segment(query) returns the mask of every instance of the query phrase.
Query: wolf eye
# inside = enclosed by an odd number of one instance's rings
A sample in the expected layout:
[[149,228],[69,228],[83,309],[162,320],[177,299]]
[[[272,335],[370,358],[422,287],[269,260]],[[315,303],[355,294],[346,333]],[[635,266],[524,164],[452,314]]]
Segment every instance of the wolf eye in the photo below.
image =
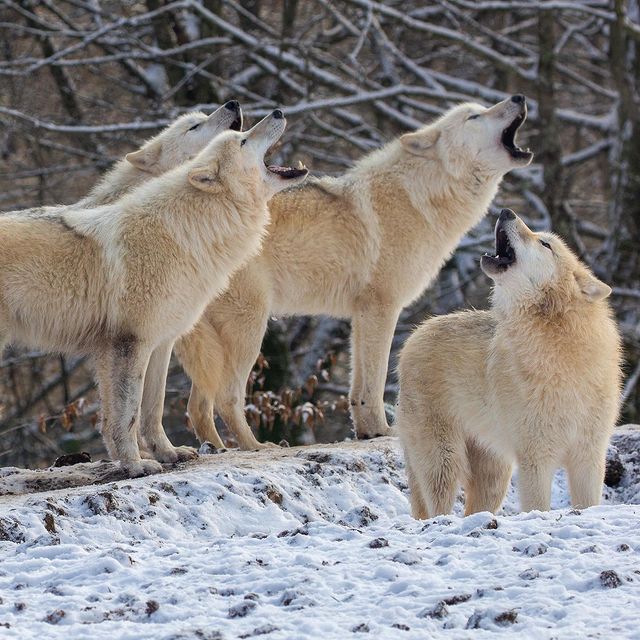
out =
[[197,128],[201,126],[202,122],[201,122],[199,123],[198,123],[189,128],[187,131],[188,132],[196,130]]
[[543,240],[539,240],[542,245],[548,249],[551,250],[551,245],[547,242]]
[[481,115],[479,114],[474,114],[476,115],[472,115],[467,118],[467,120],[470,120],[478,118]]
[[246,139],[242,139],[240,145],[241,147],[245,145],[247,141]]

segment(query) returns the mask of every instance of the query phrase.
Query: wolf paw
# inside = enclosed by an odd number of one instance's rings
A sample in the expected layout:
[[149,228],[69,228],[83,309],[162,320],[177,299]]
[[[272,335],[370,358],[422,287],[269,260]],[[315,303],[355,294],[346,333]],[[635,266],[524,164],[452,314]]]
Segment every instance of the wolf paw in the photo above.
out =
[[255,451],[267,449],[277,449],[281,448],[280,445],[272,442],[262,442],[252,446],[251,449]]
[[357,438],[360,439],[365,440],[373,438],[386,436],[393,435],[391,428],[387,425],[381,425],[374,427],[367,427],[357,428],[356,431]]
[[143,447],[139,447],[140,453],[140,455],[142,459],[151,460],[155,459],[151,451]]
[[155,460],[149,460],[146,459],[138,461],[121,462],[120,464],[130,478],[140,477],[163,472],[163,468],[161,464]]
[[163,463],[172,463],[181,462],[197,458],[198,457],[198,453],[196,449],[188,446],[180,446],[155,452],[155,459]]

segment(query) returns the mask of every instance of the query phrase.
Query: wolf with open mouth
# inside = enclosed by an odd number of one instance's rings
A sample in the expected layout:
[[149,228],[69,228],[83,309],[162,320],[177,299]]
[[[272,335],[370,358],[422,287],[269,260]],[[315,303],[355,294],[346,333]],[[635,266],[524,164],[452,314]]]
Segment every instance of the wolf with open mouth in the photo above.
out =
[[215,409],[244,450],[266,446],[257,441],[244,414],[246,380],[256,359],[270,315],[325,314],[352,320],[352,377],[350,399],[352,417],[357,436],[363,438],[389,434],[383,399],[390,347],[399,312],[426,290],[463,235],[482,219],[506,172],[524,167],[531,161],[532,153],[517,146],[516,135],[526,118],[526,101],[523,95],[514,95],[488,108],[476,103],[457,104],[433,122],[401,136],[368,155],[339,177],[308,180],[303,186],[278,193],[269,203],[271,220],[261,253],[233,276],[228,291],[206,310],[196,328],[176,344],[177,354],[193,382],[188,411],[199,439],[224,447],[213,422]]
[[517,465],[521,507],[524,511],[549,509],[554,471],[561,466],[567,470],[573,507],[585,508],[600,503],[607,447],[619,410],[621,374],[620,337],[607,298],[612,290],[592,273],[555,233],[532,231],[512,210],[502,209],[495,229],[495,255],[485,254],[481,259],[481,268],[493,281],[492,307],[487,311],[465,311],[428,319],[412,334],[401,352],[399,369],[400,389],[396,427],[404,448],[413,515],[421,519],[451,512],[459,483],[465,487],[465,514],[499,509],[508,488],[513,466]]

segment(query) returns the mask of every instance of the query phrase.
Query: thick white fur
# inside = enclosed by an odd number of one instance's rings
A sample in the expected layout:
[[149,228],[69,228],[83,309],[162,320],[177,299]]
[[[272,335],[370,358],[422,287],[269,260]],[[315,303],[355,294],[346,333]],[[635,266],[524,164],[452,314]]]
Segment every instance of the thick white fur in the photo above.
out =
[[[83,211],[115,202],[137,186],[150,179],[174,168],[193,158],[213,139],[219,134],[230,129],[234,125],[242,125],[242,113],[238,103],[233,109],[224,104],[207,116],[201,112],[192,112],[182,115],[155,136],[150,139],[138,150],[128,154],[109,171],[84,199],[73,205],[46,206],[10,212],[24,216],[59,215],[66,211],[73,212],[72,216],[78,216]],[[163,399],[149,397],[144,406],[146,412],[162,411]],[[110,239],[115,234],[103,234],[107,256],[114,256],[116,252],[114,247],[109,248]],[[138,433],[141,450],[145,457],[153,457],[152,453],[148,451],[141,434]],[[178,457],[191,456],[191,452],[181,448],[173,454]],[[164,378],[166,372],[158,370],[151,378]],[[103,221],[101,225],[116,224],[118,219],[113,218],[108,221]],[[158,368],[157,356],[152,359],[151,364],[154,371]],[[111,268],[117,268],[117,264],[112,261]],[[168,364],[170,352],[165,356]],[[169,455],[165,453],[165,457],[174,457]]]
[[[194,157],[217,135],[228,130],[235,121],[243,119],[240,109],[236,112],[229,109],[223,105],[207,116],[201,112],[190,112],[182,115],[156,135],[150,139],[138,150],[128,154],[114,165],[82,200],[72,205],[45,206],[9,212],[33,215],[58,211],[64,207],[91,208],[114,202],[138,185],[152,177],[157,176],[180,165]],[[200,125],[194,130],[194,125]]]
[[607,445],[618,415],[620,380],[620,339],[606,299],[611,289],[596,278],[553,233],[533,233],[518,217],[504,225],[516,254],[516,262],[505,271],[486,271],[495,281],[491,311],[464,311],[428,320],[415,331],[405,345],[400,358],[400,387],[397,428],[405,451],[413,515],[418,519],[451,512],[459,483],[465,486],[466,513],[498,510],[505,495],[514,463],[519,467],[520,502],[523,510],[549,510],[553,472],[560,466],[567,468],[574,507],[597,505],[601,495]]
[[[121,462],[132,476],[161,470],[160,462],[140,459],[137,436],[143,385],[149,360],[155,361],[153,375],[166,375],[166,366],[174,339],[191,328],[209,302],[227,286],[230,274],[259,250],[269,215],[266,201],[287,183],[267,171],[262,160],[265,152],[282,134],[286,121],[271,114],[247,133],[225,132],[208,145],[194,159],[135,188],[116,203],[91,209],[72,208],[41,215],[10,214],[0,217],[0,343],[13,342],[57,351],[89,354],[94,360],[103,403],[103,436],[111,457]],[[192,452],[175,450],[157,422],[145,421],[142,434],[158,461],[171,461]]]
[[502,132],[524,108],[508,100],[488,109],[476,104],[458,105],[432,124],[399,138],[368,156],[341,177],[312,180],[302,187],[280,193],[269,204],[272,219],[261,254],[233,276],[228,291],[208,308],[195,329],[176,344],[176,352],[194,383],[188,409],[198,437],[223,447],[213,421],[214,406],[234,434],[241,448],[260,448],[244,417],[245,383],[259,351],[269,314],[328,314],[352,319],[352,380],[350,397],[356,433],[363,437],[388,433],[383,404],[383,392],[392,337],[399,313],[429,285],[462,236],[484,216],[505,172],[530,161],[514,160],[499,141]]

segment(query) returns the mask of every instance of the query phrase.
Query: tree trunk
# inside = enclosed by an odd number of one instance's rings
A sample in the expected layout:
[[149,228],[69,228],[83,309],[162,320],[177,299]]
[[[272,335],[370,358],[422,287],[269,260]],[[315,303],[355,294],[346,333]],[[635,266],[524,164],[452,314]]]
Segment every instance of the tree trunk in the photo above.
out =
[[551,11],[540,11],[538,19],[539,59],[537,94],[540,132],[537,148],[537,160],[543,167],[544,190],[542,194],[542,199],[549,213],[554,230],[566,238],[570,238],[570,222],[561,208],[563,176],[561,160],[562,156],[556,110],[555,86],[556,64],[554,48],[556,43],[555,28],[555,13]]

